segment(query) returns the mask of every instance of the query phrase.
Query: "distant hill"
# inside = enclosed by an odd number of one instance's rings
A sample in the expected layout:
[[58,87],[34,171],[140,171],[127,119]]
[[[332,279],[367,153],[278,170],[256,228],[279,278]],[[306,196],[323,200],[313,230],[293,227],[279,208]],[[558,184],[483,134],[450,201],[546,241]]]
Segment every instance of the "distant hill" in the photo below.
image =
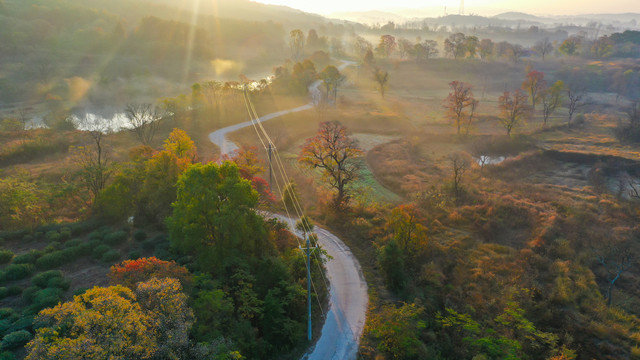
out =
[[506,12],[493,16],[493,18],[509,20],[524,20],[538,22],[543,22],[545,19],[541,17],[536,16],[525,13],[519,12]]
[[410,18],[394,13],[390,12],[376,11],[366,11],[362,12],[342,12],[332,13],[331,16],[335,18],[342,19],[359,23],[366,24],[375,24],[377,23],[383,25],[391,21],[398,24],[406,22]]
[[291,28],[295,27],[308,28],[327,23],[328,19],[320,15],[308,13],[285,6],[273,5],[269,5],[247,0],[223,0],[211,1],[189,0],[178,1],[172,0],[146,0],[144,1],[153,4],[158,4],[177,9],[181,12],[193,13],[194,11],[199,15],[212,15],[220,17],[254,21],[271,21],[283,24],[285,28]]

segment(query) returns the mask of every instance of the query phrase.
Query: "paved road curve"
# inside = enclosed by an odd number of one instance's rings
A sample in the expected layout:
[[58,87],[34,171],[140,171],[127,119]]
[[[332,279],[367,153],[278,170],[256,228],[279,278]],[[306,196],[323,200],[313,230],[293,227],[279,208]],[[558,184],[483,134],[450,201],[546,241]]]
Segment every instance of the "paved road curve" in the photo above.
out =
[[[363,331],[365,323],[368,300],[367,286],[360,265],[347,246],[338,238],[325,229],[316,227],[316,232],[321,245],[332,259],[327,262],[327,277],[330,284],[330,298],[329,307],[320,337],[316,343],[302,359],[307,360],[333,360],[354,359],[357,353],[359,341]],[[227,134],[253,124],[249,121],[224,128],[211,133],[208,138],[221,149],[221,154],[229,154],[239,147],[226,138]],[[309,104],[295,108],[266,115],[259,119],[265,121],[287,114],[310,109],[317,103],[320,81],[316,81],[309,89],[313,99]],[[292,230],[296,220],[281,215],[270,214],[290,224]],[[341,70],[354,63],[345,61],[339,68]]]

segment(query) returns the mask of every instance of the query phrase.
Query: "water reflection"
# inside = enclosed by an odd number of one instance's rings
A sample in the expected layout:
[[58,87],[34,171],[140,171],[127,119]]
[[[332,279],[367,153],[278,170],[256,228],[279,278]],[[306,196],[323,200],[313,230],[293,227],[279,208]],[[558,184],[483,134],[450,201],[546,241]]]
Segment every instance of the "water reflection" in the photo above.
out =
[[73,122],[78,130],[89,131],[98,130],[104,132],[117,132],[125,129],[129,129],[132,127],[125,113],[123,112],[110,112],[106,111],[92,112],[87,112],[83,111],[81,112],[75,112],[71,117],[72,122]]
[[481,156],[475,158],[477,164],[482,166],[485,165],[493,165],[498,164],[506,160],[508,158],[504,156],[501,156],[479,155]]

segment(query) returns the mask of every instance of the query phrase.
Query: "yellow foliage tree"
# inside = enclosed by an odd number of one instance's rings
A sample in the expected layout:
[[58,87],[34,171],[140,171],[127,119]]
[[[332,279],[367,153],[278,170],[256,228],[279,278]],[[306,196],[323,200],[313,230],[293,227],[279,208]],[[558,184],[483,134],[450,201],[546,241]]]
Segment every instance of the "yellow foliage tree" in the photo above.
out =
[[192,139],[188,136],[186,132],[180,129],[175,128],[170,134],[168,138],[164,142],[163,148],[167,151],[173,154],[179,158],[184,158],[189,159],[193,162],[195,162],[197,155],[196,148],[195,144]]
[[188,350],[188,333],[194,319],[192,310],[187,306],[187,299],[178,280],[170,278],[162,279],[153,278],[148,281],[139,283],[135,292],[125,286],[96,287],[76,297],[71,301],[40,312],[37,321],[46,325],[37,330],[35,338],[25,346],[28,351],[27,360],[46,359],[121,359],[178,358],[178,354]]
[[135,300],[135,294],[129,289],[121,285],[106,288],[96,287],[79,296],[75,296],[73,301],[61,304],[53,308],[41,311],[38,317],[38,322],[50,324],[37,330],[35,338],[27,344],[28,353],[27,360],[50,359],[126,359],[136,358],[146,359],[151,357],[156,347],[155,340],[148,330],[152,323],[150,316],[146,314]]

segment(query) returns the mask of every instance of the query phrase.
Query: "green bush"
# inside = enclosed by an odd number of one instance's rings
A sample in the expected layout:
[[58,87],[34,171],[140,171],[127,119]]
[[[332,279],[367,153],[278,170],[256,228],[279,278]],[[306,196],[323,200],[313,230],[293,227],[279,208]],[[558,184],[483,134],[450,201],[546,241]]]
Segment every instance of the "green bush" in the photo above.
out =
[[103,240],[104,236],[104,235],[102,232],[98,231],[94,231],[89,234],[88,238],[90,241],[94,241],[96,240],[101,242]]
[[24,330],[26,330],[32,328],[33,324],[34,317],[29,314],[27,314],[23,312],[20,317],[15,320],[10,326],[7,330],[7,333],[15,331]]
[[84,243],[82,239],[72,239],[64,243],[63,247],[65,248],[69,248],[77,246],[82,244],[83,243]]
[[16,359],[15,355],[11,352],[7,351],[0,353],[0,360],[14,360]]
[[127,233],[124,231],[116,231],[105,236],[104,241],[105,243],[113,246],[122,244],[123,243],[127,240]]
[[70,228],[69,227],[65,227],[61,229],[60,229],[59,233],[60,237],[60,240],[65,241],[70,239],[72,234],[72,232]]
[[5,282],[7,280],[6,276],[6,272],[4,271],[0,271],[0,284]]
[[0,238],[4,239],[6,241],[18,240],[22,238],[28,233],[27,230],[15,230],[13,231],[0,231]]
[[94,248],[95,247],[88,243],[84,243],[79,246],[80,250],[80,254],[83,256],[88,256],[92,254],[92,251]]
[[44,237],[44,233],[41,231],[36,231],[35,233],[34,231],[33,237],[34,235],[34,239],[42,239]]
[[90,254],[91,250],[89,247],[83,244],[84,245],[77,246],[62,250],[70,260],[67,262],[70,263],[74,261],[83,256]]
[[48,223],[50,224],[46,224],[38,226],[36,229],[37,232],[45,233],[59,230],[60,226],[61,227],[59,224],[53,223]]
[[28,243],[33,241],[34,240],[34,236],[30,234],[27,234],[23,236],[23,242],[24,242]]
[[42,256],[43,252],[38,250],[32,249],[25,253],[18,255],[16,255],[13,259],[12,263],[15,264],[35,264],[38,258]]
[[69,263],[74,261],[81,256],[80,255],[81,248],[78,246],[74,247],[73,247],[62,250],[60,251],[69,259]]
[[52,242],[43,249],[44,253],[51,253],[61,249],[62,248],[62,244],[60,242],[56,241]]
[[36,292],[40,290],[41,290],[41,288],[37,286],[33,286],[26,288],[22,293],[22,298],[27,304],[31,304],[33,301],[35,297]]
[[168,236],[165,234],[158,234],[160,235],[156,235],[153,239],[154,243],[157,244],[167,243],[168,245],[169,240]]
[[71,282],[69,279],[67,279],[60,277],[56,277],[51,279],[50,279],[47,284],[48,289],[49,288],[56,288],[60,289],[64,291],[68,290],[70,288]]
[[3,246],[5,243],[5,239],[1,237],[0,238],[0,246]]
[[116,261],[120,259],[120,254],[117,250],[113,250],[113,249],[106,252],[102,255],[101,260],[104,262],[112,262]]
[[141,253],[139,251],[135,250],[129,253],[128,258],[130,260],[136,260],[140,258],[141,258]]
[[10,332],[9,330],[12,326],[16,319],[12,318],[8,318],[10,319],[6,319],[0,320],[0,339],[5,335],[9,333]]
[[35,293],[33,301],[33,307],[37,308],[37,311],[34,311],[34,313],[42,309],[55,306],[62,300],[63,290],[58,288],[47,288],[39,290]]
[[5,308],[0,308],[0,320],[2,320],[10,318],[17,318],[18,315],[17,314],[13,309],[8,307],[3,307]]
[[75,260],[69,256],[70,252],[63,250],[46,254],[39,258],[36,262],[36,267],[41,270],[46,270],[61,266],[73,260]]
[[97,220],[87,220],[89,221],[77,222],[69,225],[70,228],[73,236],[77,236],[86,233],[95,228],[96,228],[99,223]]
[[99,259],[101,258],[103,254],[111,250],[111,247],[107,245],[103,244],[98,246],[93,249],[92,254],[94,258]]
[[141,229],[140,229],[136,231],[133,236],[136,241],[141,242],[147,239],[147,235],[145,231]]
[[5,271],[7,280],[19,280],[25,278],[29,276],[33,273],[34,269],[33,264],[13,264],[6,267]]
[[144,241],[143,241],[141,245],[143,249],[148,250],[150,250],[154,248],[155,246],[155,241],[154,243],[153,239],[148,239]]
[[94,239],[95,240],[89,240],[85,243],[90,245],[92,249],[97,247],[103,244],[102,243],[102,242],[103,241]]
[[62,237],[58,231],[53,230],[46,232],[46,233],[45,237],[47,241],[52,242],[59,242],[62,238]]
[[6,264],[10,262],[14,256],[13,252],[12,251],[3,249],[4,250],[0,250],[0,264]]
[[5,336],[0,344],[0,348],[4,350],[9,350],[24,346],[28,342],[32,339],[32,334],[25,330],[20,330],[11,333]]
[[22,293],[22,288],[18,286],[11,286],[9,287],[0,287],[0,299],[6,298],[6,297],[18,295]]
[[50,271],[45,271],[35,275],[31,280],[32,284],[41,288],[45,288],[50,280],[54,278],[62,278],[63,276],[62,272],[58,270],[48,270]]

